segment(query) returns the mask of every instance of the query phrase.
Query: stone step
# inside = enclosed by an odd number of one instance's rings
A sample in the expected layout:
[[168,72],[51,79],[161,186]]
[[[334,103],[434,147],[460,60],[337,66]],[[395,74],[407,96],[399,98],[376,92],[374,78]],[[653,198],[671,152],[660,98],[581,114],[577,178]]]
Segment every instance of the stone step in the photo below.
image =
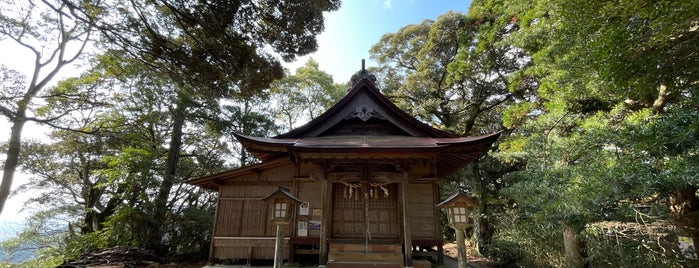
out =
[[403,263],[403,254],[399,253],[387,252],[329,252],[328,256],[328,260],[341,261],[356,261],[379,262],[394,262]]
[[402,263],[394,262],[387,262],[365,261],[329,261],[327,264],[327,268],[353,268],[366,267],[387,268],[403,268]]
[[402,254],[402,245],[398,244],[364,244],[342,243],[331,243],[329,247],[329,252],[383,252],[398,253]]

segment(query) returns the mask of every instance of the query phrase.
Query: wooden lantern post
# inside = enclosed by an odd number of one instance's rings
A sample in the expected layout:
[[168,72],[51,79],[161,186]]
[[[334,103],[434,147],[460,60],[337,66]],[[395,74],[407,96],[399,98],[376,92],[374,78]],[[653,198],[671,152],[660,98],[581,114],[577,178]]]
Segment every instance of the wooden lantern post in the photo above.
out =
[[446,208],[448,216],[448,224],[455,230],[458,258],[458,268],[466,268],[467,263],[467,259],[464,230],[471,225],[469,217],[470,208],[473,208],[479,206],[477,202],[469,198],[461,191],[457,191],[435,207],[440,208]]
[[290,223],[292,212],[291,207],[303,203],[303,201],[299,200],[296,196],[292,194],[288,188],[281,186],[280,185],[278,190],[270,194],[262,199],[264,202],[272,204],[274,208],[271,220],[276,226],[275,252],[274,263],[274,268],[281,268],[283,264],[284,254],[284,229]]

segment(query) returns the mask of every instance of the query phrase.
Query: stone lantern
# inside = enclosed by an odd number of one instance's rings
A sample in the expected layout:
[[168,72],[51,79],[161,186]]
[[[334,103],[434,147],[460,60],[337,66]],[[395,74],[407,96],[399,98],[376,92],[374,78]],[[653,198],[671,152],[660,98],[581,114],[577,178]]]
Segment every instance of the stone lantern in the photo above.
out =
[[291,208],[303,202],[294,195],[287,187],[279,186],[278,190],[263,198],[262,201],[273,205],[273,212],[271,220],[277,227],[276,232],[274,268],[281,268],[283,263],[284,249],[284,228],[289,224],[292,213]]
[[455,230],[458,256],[458,268],[465,268],[467,261],[466,253],[464,229],[472,225],[469,218],[469,214],[472,208],[478,207],[478,203],[465,195],[462,191],[456,191],[442,202],[436,205],[437,208],[446,208],[447,210],[449,226]]

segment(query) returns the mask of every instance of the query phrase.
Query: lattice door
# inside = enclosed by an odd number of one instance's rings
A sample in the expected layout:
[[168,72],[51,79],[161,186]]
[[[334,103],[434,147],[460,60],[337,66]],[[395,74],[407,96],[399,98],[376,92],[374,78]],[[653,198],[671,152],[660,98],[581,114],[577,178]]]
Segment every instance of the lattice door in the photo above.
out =
[[363,187],[354,189],[350,192],[349,187],[341,183],[335,183],[333,186],[333,205],[332,238],[355,239],[360,239],[364,240],[367,237],[371,239],[397,239],[400,232],[399,218],[397,200],[397,184],[386,184],[382,190],[380,187],[372,187],[367,184]]

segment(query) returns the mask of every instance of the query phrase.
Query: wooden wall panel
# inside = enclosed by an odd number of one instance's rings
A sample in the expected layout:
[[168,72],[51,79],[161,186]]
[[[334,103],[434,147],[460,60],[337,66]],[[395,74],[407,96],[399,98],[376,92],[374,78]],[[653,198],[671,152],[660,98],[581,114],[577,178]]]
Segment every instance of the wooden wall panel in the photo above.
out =
[[[252,251],[252,259],[274,259],[274,252],[275,242],[274,238],[266,238],[264,239],[214,239],[214,258],[223,259],[247,259]],[[287,249],[289,246],[288,239],[285,239],[284,245]],[[284,252],[286,258],[288,258],[288,250]]]
[[298,195],[299,199],[310,203],[311,208],[320,208],[321,206],[320,202],[321,198],[321,184],[318,182],[300,182],[299,184]]
[[[271,247],[257,247],[253,248],[253,259],[274,259],[275,247],[273,246]],[[285,259],[287,254],[288,250],[285,250]]]
[[226,259],[247,259],[248,257],[248,247],[221,247],[215,246],[214,258],[219,259],[225,260]]
[[215,227],[216,232],[213,236],[237,236],[240,234],[241,220],[242,211],[244,202],[239,200],[220,200],[219,212],[217,212],[216,229]]
[[432,183],[416,183],[407,185],[407,200],[409,200],[408,207],[408,217],[410,217],[410,228],[413,239],[439,239],[440,237],[437,233],[437,228],[435,225],[436,220],[435,215],[435,196]]
[[220,205],[217,212],[216,229],[215,236],[228,236],[232,237],[239,236],[247,237],[270,236],[275,236],[276,229],[273,224],[268,220],[271,216],[271,205],[263,202],[260,199],[277,190],[278,186],[268,184],[259,186],[253,185],[227,185],[223,191],[225,193],[219,200]]
[[241,215],[242,219],[242,230],[240,236],[249,237],[258,237],[267,236],[266,231],[268,228],[268,210],[268,204],[262,201],[254,200],[246,200],[244,206],[244,213]]
[[262,180],[269,181],[290,181],[292,178],[293,169],[292,166],[287,166],[283,167],[280,167],[264,171],[261,176]]
[[[276,232],[276,226],[270,221],[273,206],[260,200],[276,190],[281,185],[289,188],[305,201],[310,202],[311,206],[310,212],[314,208],[320,208],[320,184],[315,182],[301,182],[300,185],[294,183],[294,165],[287,165],[266,170],[256,173],[246,174],[229,180],[220,188],[219,203],[216,222],[216,232],[214,236],[214,257],[221,259],[246,259],[250,257],[254,259],[274,259],[274,239]],[[295,223],[291,223],[286,229],[287,240],[295,229]],[[318,231],[309,231],[309,235],[319,235]],[[294,208],[290,213],[298,213],[298,208]],[[319,221],[321,216],[317,216]]]

